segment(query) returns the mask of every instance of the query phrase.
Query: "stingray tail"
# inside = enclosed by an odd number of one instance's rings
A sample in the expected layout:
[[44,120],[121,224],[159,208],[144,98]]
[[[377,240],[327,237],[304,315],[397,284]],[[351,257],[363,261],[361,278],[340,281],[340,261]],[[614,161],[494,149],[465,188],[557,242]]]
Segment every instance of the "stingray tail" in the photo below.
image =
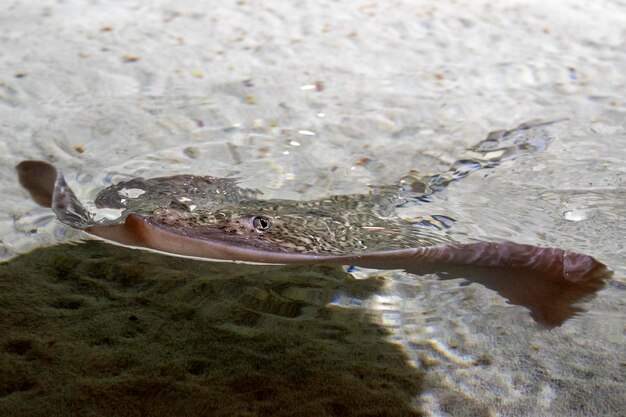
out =
[[84,229],[94,223],[89,213],[81,203],[66,182],[63,176],[55,167],[48,163],[43,161],[38,161],[28,160],[19,163],[16,167],[20,184],[28,191],[35,202],[42,206],[52,208],[60,221],[74,228]]
[[551,125],[562,122],[568,119],[558,119],[551,121],[534,120],[524,123],[510,130],[501,130],[490,132],[486,139],[468,149],[473,152],[467,158],[455,161],[446,172],[430,175],[423,178],[419,178],[410,173],[401,179],[402,189],[410,195],[423,201],[428,201],[428,196],[437,192],[442,191],[452,183],[462,179],[479,170],[495,168],[505,162],[535,153],[545,151],[553,139],[554,133],[547,129]]

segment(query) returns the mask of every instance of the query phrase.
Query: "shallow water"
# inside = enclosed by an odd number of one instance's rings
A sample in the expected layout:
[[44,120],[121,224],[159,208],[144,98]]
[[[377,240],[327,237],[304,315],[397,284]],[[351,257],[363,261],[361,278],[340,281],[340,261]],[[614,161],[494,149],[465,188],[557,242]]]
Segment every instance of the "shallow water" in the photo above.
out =
[[[428,415],[545,415],[617,415],[624,406],[624,312],[626,216],[626,130],[624,22],[626,10],[619,2],[523,2],[512,4],[429,2],[311,2],[301,7],[279,4],[194,2],[190,7],[171,2],[102,2],[96,5],[76,0],[67,2],[12,2],[1,5],[0,106],[1,159],[0,254],[9,266],[28,250],[85,237],[55,222],[49,211],[36,207],[16,183],[13,166],[22,159],[45,159],[62,168],[81,199],[93,199],[100,188],[128,178],[192,173],[237,178],[241,186],[262,190],[264,197],[306,200],[332,195],[367,192],[369,185],[391,185],[413,169],[422,174],[443,172],[492,130],[512,128],[527,120],[565,118],[548,150],[469,175],[406,215],[440,214],[456,219],[453,229],[459,236],[556,246],[592,255],[617,271],[604,290],[582,305],[586,312],[550,332],[533,323],[524,309],[510,304],[482,287],[395,272],[353,271],[356,279],[382,279],[383,286],[358,296],[337,290],[327,297],[331,307],[355,310],[383,332],[389,346],[400,346],[411,369],[419,370],[422,389],[409,391],[410,403]],[[265,315],[273,326],[294,326],[299,316],[274,321],[275,313],[241,301],[246,310]],[[4,393],[3,402],[15,404],[41,392],[36,383],[30,390]]]

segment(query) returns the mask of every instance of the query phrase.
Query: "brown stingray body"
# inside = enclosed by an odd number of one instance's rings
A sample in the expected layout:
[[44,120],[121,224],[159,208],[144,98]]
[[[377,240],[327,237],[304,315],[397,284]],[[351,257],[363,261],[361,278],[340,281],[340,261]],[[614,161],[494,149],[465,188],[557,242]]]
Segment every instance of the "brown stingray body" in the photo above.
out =
[[350,265],[378,269],[401,269],[420,275],[437,274],[443,279],[463,278],[483,285],[499,293],[513,303],[528,308],[536,321],[548,327],[558,326],[581,309],[571,305],[584,297],[594,293],[604,286],[604,280],[612,274],[607,267],[590,256],[556,248],[547,248],[511,242],[481,242],[466,244],[453,244],[370,252],[357,255],[323,255],[262,251],[233,245],[220,240],[190,238],[137,215],[129,215],[123,224],[112,226],[90,226],[85,231],[102,238],[131,246],[148,248],[168,253],[203,258],[261,263],[305,265],[309,264]]
[[[17,166],[20,183],[26,188],[37,203],[52,208],[62,222],[104,239],[135,247],[147,248],[171,254],[210,259],[262,263],[304,265],[308,264],[349,265],[380,269],[402,269],[419,275],[435,273],[442,279],[463,278],[483,285],[498,292],[512,303],[527,307],[535,320],[547,326],[557,326],[580,310],[573,303],[599,290],[611,273],[607,267],[590,256],[556,248],[548,248],[510,242],[490,242],[460,243],[444,241],[405,247],[401,245],[414,237],[393,240],[389,238],[390,246],[365,249],[354,246],[367,240],[367,235],[359,235],[359,230],[339,230],[356,236],[351,240],[335,234],[331,239],[346,245],[342,251],[325,250],[324,242],[311,232],[308,237],[296,236],[301,232],[304,236],[308,225],[328,227],[329,217],[314,223],[324,204],[318,203],[306,205],[306,210],[299,212],[297,227],[288,233],[287,215],[271,217],[271,210],[263,209],[263,200],[254,202],[260,212],[234,215],[211,218],[194,214],[187,206],[179,208],[181,198],[173,208],[133,208],[115,221],[94,221],[76,197],[56,168],[44,161],[24,161]],[[168,184],[183,179],[185,187],[192,181],[200,181],[207,190],[218,188],[220,197],[228,194],[223,191],[232,185],[225,180],[203,177],[184,176],[160,179]],[[394,232],[395,223],[390,221],[370,229],[383,230],[379,233]],[[266,229],[274,232],[282,227],[286,230],[273,239]],[[272,202],[274,208],[289,207],[289,202]],[[111,195],[116,196],[121,187],[113,186]],[[160,186],[159,179],[154,179],[152,183]],[[314,218],[307,220],[305,214]]]

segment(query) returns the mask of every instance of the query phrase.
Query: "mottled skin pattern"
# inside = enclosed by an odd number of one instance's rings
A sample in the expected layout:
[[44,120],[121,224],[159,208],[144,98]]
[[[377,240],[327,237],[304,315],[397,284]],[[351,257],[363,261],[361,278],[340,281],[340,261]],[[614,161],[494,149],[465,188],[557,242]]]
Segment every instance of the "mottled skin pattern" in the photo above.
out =
[[274,251],[336,255],[350,253],[355,254],[373,250],[390,250],[411,247],[431,246],[452,241],[445,230],[451,224],[437,220],[437,216],[414,223],[407,223],[397,218],[395,207],[412,202],[427,201],[430,195],[477,170],[495,167],[507,160],[545,149],[552,137],[544,128],[552,123],[524,123],[513,130],[492,132],[487,138],[470,149],[474,157],[455,162],[447,172],[423,177],[406,176],[396,185],[374,188],[370,194],[334,196],[319,200],[305,201],[281,200],[261,200],[257,191],[239,188],[234,180],[202,176],[183,175],[146,179],[135,179],[117,184],[102,191],[95,200],[97,208],[123,208],[121,217],[112,223],[120,223],[129,213],[137,213],[153,220],[163,226],[192,237],[211,236],[226,240],[230,237],[242,244]]
[[218,229],[224,233],[244,238],[253,246],[273,247],[283,252],[334,254],[359,253],[366,250],[391,249],[431,245],[450,241],[444,232],[438,231],[433,223],[433,230],[412,225],[397,219],[382,216],[380,208],[390,204],[393,198],[368,195],[338,196],[325,199],[304,202],[285,200],[242,200],[236,205],[223,205],[216,209],[198,204],[183,206],[177,201],[166,207],[160,207],[145,215],[160,224],[196,236]]
[[131,213],[141,214],[164,226],[198,236],[216,229],[234,236],[245,237],[253,245],[273,246],[276,250],[288,252],[333,254],[354,253],[375,249],[396,249],[413,246],[425,246],[449,241],[445,234],[438,231],[434,222],[432,230],[407,224],[393,217],[396,206],[403,200],[395,195],[369,194],[331,197],[314,201],[261,200],[257,199],[258,192],[237,187],[233,181],[205,176],[182,175],[145,180],[135,179],[114,185],[101,192],[95,202],[99,208],[123,208],[122,218]]
[[259,192],[238,187],[235,180],[207,176],[177,175],[177,176],[153,178],[149,179],[138,178],[116,184],[107,188],[99,193],[95,201],[96,206],[100,208],[123,208],[125,212],[149,213],[159,208],[176,206],[182,209],[187,209],[195,204],[201,204],[205,210],[215,210],[225,205],[232,204],[238,204],[241,199],[254,199],[258,197]]

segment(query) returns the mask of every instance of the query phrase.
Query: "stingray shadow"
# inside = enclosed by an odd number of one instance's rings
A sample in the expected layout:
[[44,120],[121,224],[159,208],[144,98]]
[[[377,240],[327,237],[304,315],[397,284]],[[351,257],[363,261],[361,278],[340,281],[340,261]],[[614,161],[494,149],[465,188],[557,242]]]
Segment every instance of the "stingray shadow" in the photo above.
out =
[[0,396],[4,409],[13,416],[47,415],[51,416],[84,415],[134,416],[139,415],[211,416],[251,415],[260,416],[403,416],[420,415],[413,406],[422,389],[422,374],[413,367],[400,347],[388,340],[388,331],[374,323],[366,311],[329,304],[339,293],[363,300],[381,289],[382,277],[358,280],[336,267],[250,265],[196,261],[117,247],[96,240],[75,245],[67,244],[36,250],[0,265],[0,357]]

